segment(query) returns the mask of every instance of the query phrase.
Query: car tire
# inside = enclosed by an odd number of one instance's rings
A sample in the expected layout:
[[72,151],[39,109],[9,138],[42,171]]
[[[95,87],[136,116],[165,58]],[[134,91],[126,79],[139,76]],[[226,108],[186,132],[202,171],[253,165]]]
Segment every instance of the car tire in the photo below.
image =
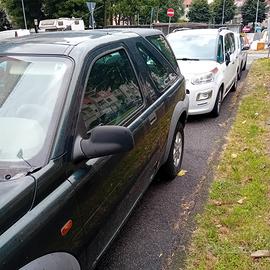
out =
[[220,88],[217,95],[214,107],[211,113],[212,116],[214,117],[218,117],[220,113],[220,111],[222,100],[222,88]]
[[241,67],[239,69],[237,79],[240,80],[242,75],[242,64]]
[[160,171],[160,175],[162,179],[168,181],[172,181],[177,175],[181,168],[183,156],[184,146],[184,130],[183,126],[181,122],[178,122],[176,127],[175,130],[170,150],[168,158],[165,164],[161,167]]
[[233,86],[231,88],[231,92],[235,92],[237,90],[238,80],[238,75],[236,75],[236,78],[235,78]]

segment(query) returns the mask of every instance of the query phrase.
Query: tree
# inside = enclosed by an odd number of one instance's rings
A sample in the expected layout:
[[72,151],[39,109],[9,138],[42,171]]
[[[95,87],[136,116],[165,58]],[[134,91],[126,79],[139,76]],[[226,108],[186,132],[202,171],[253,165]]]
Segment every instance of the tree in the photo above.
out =
[[[258,0],[246,0],[246,1],[242,7],[241,12],[242,14],[243,24],[246,25],[249,23],[254,23],[256,19],[257,1]],[[257,20],[258,22],[262,22],[265,19],[266,15],[266,4],[264,0],[260,0],[259,3],[258,12],[258,16]]]
[[43,10],[46,17],[47,18],[55,18],[66,17],[70,18],[72,17],[79,18],[83,18],[88,23],[89,13],[85,0],[43,0]]
[[169,8],[173,8],[174,10],[174,15],[171,19],[171,22],[177,22],[184,13],[183,2],[182,0],[160,0],[159,3],[160,1],[159,7],[160,7],[158,16],[158,20],[161,22],[168,22],[167,9]]
[[11,28],[11,25],[7,18],[5,11],[0,8],[0,31],[6,30]]
[[176,22],[183,14],[182,0],[122,0],[112,1],[111,9],[115,23],[118,24],[125,22],[127,24],[137,24],[138,22],[141,24],[148,24],[152,21],[168,22],[169,20],[167,13],[167,8],[173,8],[175,12],[175,16],[171,18],[171,22]]
[[187,16],[191,22],[197,22],[208,23],[210,19],[211,15],[210,14],[210,9],[207,0],[194,0],[191,5]]
[[[210,7],[211,7],[212,16],[214,23],[221,24],[222,22],[223,4],[224,1],[222,0],[214,0]],[[234,0],[225,0],[224,17],[224,23],[229,21],[233,19],[235,14],[236,7],[234,3]]]
[[[3,6],[9,15],[11,19],[12,23],[13,26],[17,27],[24,28],[24,21],[22,8],[22,4],[21,0],[1,0]],[[42,0],[34,0],[36,1],[30,0],[24,0],[25,11],[27,23],[28,27],[34,25],[34,19],[38,19],[39,20],[43,18],[43,14],[41,9],[42,5]]]

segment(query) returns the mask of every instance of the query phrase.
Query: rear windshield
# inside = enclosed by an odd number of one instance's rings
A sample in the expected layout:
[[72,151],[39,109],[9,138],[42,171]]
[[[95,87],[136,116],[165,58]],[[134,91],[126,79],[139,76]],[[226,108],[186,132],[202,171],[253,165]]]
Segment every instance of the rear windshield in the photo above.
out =
[[8,162],[12,163],[26,160],[30,161],[42,152],[46,139],[51,131],[50,129],[55,109],[57,106],[58,99],[64,84],[64,80],[67,81],[66,75],[71,64],[69,59],[48,57],[14,57],[16,56],[4,57],[0,57],[0,151],[0,162]]

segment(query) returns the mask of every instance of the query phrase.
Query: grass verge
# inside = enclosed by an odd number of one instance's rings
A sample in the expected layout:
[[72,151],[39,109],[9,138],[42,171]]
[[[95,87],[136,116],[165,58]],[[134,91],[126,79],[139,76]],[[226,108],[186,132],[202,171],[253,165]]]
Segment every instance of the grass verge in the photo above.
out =
[[254,269],[265,270],[270,270],[270,258],[264,258],[254,259],[250,257],[251,253],[257,250],[270,250],[270,59],[261,59],[254,63],[248,76],[244,95],[237,114],[236,119],[231,130],[219,164],[216,169],[214,180],[209,192],[209,199],[203,213],[196,217],[197,228],[193,235],[187,256],[186,266],[187,270],[199,270],[206,269],[229,270],[233,269],[242,270]]

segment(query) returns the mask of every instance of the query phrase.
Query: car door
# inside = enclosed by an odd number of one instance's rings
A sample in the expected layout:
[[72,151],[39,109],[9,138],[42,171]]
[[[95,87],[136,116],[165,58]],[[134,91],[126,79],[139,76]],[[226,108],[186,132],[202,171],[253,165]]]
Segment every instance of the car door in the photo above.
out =
[[241,44],[240,37],[239,33],[234,33],[234,38],[236,50],[235,51],[236,65],[236,69],[240,77],[241,63]]
[[135,142],[134,149],[126,153],[86,160],[75,165],[72,173],[69,178],[75,188],[85,236],[85,243],[89,243],[88,254],[90,264],[94,262],[111,239],[130,211],[136,201],[151,181],[148,168],[153,168],[149,155],[154,153],[152,146],[155,142],[146,141],[145,124],[146,119],[140,116],[147,110],[145,99],[142,93],[140,84],[132,63],[123,44],[115,44],[91,53],[87,63],[87,74],[85,78],[85,87],[80,110],[80,122],[78,126],[78,133],[86,135],[90,133],[93,128],[99,125],[122,125],[128,127],[133,134]]
[[226,92],[230,90],[231,87],[234,82],[236,74],[236,68],[235,49],[235,45],[233,36],[231,36],[231,33],[227,33],[225,36],[224,40],[225,48],[225,55],[230,55],[230,61],[226,68],[224,80],[225,84],[225,90]]
[[148,135],[156,140],[159,144],[160,150],[164,150],[165,145],[167,141],[167,135],[168,135],[171,118],[174,108],[176,104],[181,98],[179,95],[179,88],[180,84],[183,80],[183,76],[180,81],[180,77],[176,70],[175,71],[173,67],[162,54],[151,45],[142,38],[139,42],[136,43],[136,49],[138,53],[138,58],[141,63],[140,67],[144,67],[145,73],[148,80],[146,87],[146,91],[149,93],[154,92],[157,97],[156,101],[152,101],[151,109],[152,107],[157,118],[156,124],[152,124],[152,128],[150,129],[151,121],[148,121],[148,129],[153,133]]

